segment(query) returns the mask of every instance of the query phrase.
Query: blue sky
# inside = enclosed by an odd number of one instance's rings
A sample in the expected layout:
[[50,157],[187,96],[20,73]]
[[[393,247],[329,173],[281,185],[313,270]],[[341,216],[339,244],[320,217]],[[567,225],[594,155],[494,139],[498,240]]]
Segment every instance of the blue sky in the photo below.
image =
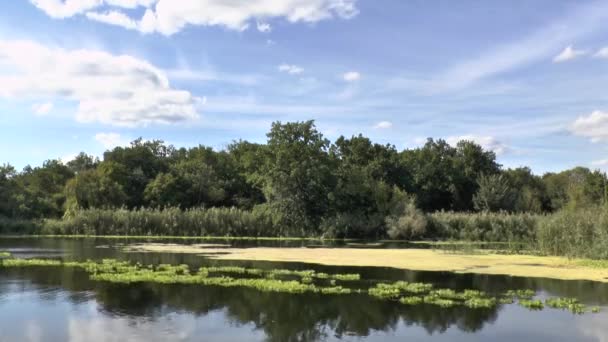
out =
[[100,156],[105,149],[124,144],[135,138],[161,139],[178,146],[210,145],[219,150],[236,138],[263,142],[271,122],[315,119],[319,128],[329,139],[361,133],[380,143],[392,143],[400,149],[419,146],[426,137],[444,138],[452,143],[464,137],[496,151],[505,167],[530,166],[537,173],[556,171],[579,165],[603,169],[608,167],[608,98],[605,94],[608,62],[608,2],[564,0],[459,1],[439,0],[184,0],[17,0],[0,3],[0,161],[21,168],[27,164],[38,165],[50,157],[66,160],[81,151]]

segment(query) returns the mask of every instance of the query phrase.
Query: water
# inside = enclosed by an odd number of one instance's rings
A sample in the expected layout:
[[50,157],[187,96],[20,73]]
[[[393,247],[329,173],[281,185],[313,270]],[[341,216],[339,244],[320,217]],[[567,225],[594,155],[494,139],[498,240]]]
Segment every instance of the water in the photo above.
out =
[[[378,268],[332,267],[288,263],[252,262],[221,262],[206,260],[198,255],[123,253],[114,245],[139,241],[92,239],[0,239],[0,250],[9,250],[17,257],[41,257],[77,260],[108,258],[128,259],[145,263],[186,263],[195,267],[203,265],[239,265],[260,268],[314,269],[329,273],[360,273],[364,279],[421,281],[456,289],[473,288],[495,293],[510,289],[528,288],[537,290],[540,296],[578,297],[585,304],[603,306],[602,313],[577,316],[568,312],[550,309],[535,313],[515,305],[501,305],[493,309],[442,308],[426,305],[412,307],[372,298],[366,295],[323,296],[316,294],[292,295],[260,292],[250,289],[154,284],[112,284],[90,281],[84,272],[68,268],[40,268],[0,269],[0,341],[318,341],[548,341],[608,341],[608,285],[582,281],[565,281],[480,275],[460,275],[438,272],[415,272]],[[258,244],[251,242],[237,242],[241,245]]]

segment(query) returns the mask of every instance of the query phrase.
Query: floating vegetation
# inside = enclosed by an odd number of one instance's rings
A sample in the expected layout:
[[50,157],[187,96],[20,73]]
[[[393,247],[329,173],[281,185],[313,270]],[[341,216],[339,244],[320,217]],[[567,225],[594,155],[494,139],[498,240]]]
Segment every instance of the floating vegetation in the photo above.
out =
[[418,305],[423,303],[424,301],[422,297],[413,296],[409,296],[407,297],[403,297],[399,299],[399,302],[406,305]]
[[475,309],[480,308],[492,308],[496,306],[497,302],[498,301],[494,298],[470,298],[463,303],[466,307]]
[[544,306],[543,302],[540,300],[521,299],[520,301],[519,299],[519,305],[523,307],[527,308],[531,310],[543,310]]
[[568,310],[575,314],[581,314],[585,313],[586,309],[586,305],[579,303],[578,299],[572,298],[550,298],[545,301],[545,303],[548,307],[565,310]]
[[509,290],[505,293],[505,297],[509,297],[515,299],[523,300],[524,299],[532,299],[535,295],[536,297],[536,292],[533,290],[526,289],[524,290]]
[[4,251],[0,251],[0,258],[6,258],[11,257],[11,253],[9,252]]
[[[468,289],[461,291],[444,288],[434,288],[432,284],[401,281],[390,283],[378,283],[367,289],[352,288],[336,285],[336,281],[351,281],[362,280],[359,274],[331,274],[307,270],[296,270],[278,269],[270,270],[231,266],[215,267],[202,267],[197,270],[191,270],[189,266],[184,264],[180,265],[161,264],[157,265],[145,265],[112,259],[104,259],[98,262],[89,260],[84,262],[64,261],[53,259],[20,259],[9,257],[0,258],[0,267],[67,267],[78,268],[88,273],[91,280],[125,284],[147,282],[166,284],[193,284],[205,286],[244,287],[264,292],[276,292],[293,294],[312,293],[323,295],[335,295],[366,294],[382,300],[391,300],[406,305],[434,305],[443,308],[461,306],[471,309],[487,309],[506,304],[513,304],[517,301],[520,306],[533,310],[542,310],[546,307],[550,308],[570,311],[574,314],[595,313],[600,312],[600,307],[588,308],[575,298],[548,298],[544,302],[535,298],[536,292],[532,290],[510,290],[496,296],[490,296],[483,291]],[[287,278],[295,277],[300,279]]]
[[434,295],[428,295],[423,298],[424,303],[429,304],[435,305],[439,306],[443,308],[447,308],[455,306],[459,303],[451,299],[447,299]]

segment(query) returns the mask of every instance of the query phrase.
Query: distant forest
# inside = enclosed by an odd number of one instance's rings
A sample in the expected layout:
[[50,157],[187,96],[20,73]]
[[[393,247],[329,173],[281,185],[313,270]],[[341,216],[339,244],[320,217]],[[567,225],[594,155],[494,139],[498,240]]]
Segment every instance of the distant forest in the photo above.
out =
[[[104,153],[102,161],[83,153],[67,163],[50,159],[40,167],[26,167],[19,172],[7,164],[0,167],[0,218],[29,220],[68,218],[83,209],[143,209],[237,208],[249,212],[264,212],[288,231],[319,234],[328,229],[347,230],[355,235],[371,235],[364,232],[389,229],[404,224],[415,227],[416,213],[432,213],[440,211],[469,212],[551,213],[564,208],[583,208],[603,204],[606,200],[606,174],[580,167],[557,173],[534,175],[529,168],[504,169],[496,160],[496,155],[471,141],[460,141],[453,147],[443,140],[428,139],[422,147],[398,151],[395,146],[378,144],[363,136],[341,137],[332,143],[317,130],[313,121],[288,123],[274,122],[264,144],[236,141],[222,151],[215,151],[209,147],[179,148],[156,141],[134,140],[129,147],[117,147]],[[398,222],[404,212],[412,222]]]

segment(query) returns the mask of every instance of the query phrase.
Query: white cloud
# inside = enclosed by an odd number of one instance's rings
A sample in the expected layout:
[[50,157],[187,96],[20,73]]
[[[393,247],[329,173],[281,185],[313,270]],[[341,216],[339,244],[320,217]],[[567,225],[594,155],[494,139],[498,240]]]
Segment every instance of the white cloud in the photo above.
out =
[[603,112],[598,110],[593,112],[587,116],[581,116],[575,120],[570,129],[573,134],[589,138],[593,142],[608,141],[608,112]]
[[258,32],[259,31],[263,33],[266,33],[271,32],[272,28],[270,24],[263,22],[259,22],[258,20],[257,25]]
[[[333,18],[349,19],[357,15],[356,0],[259,0],[237,1],[214,0],[69,0],[30,0],[35,6],[53,18],[67,18],[105,7],[115,11],[119,8],[131,8],[146,7],[144,14],[141,18],[128,17],[124,12],[116,12],[115,19],[120,16],[122,20],[103,20],[102,22],[119,25],[131,29],[135,29],[145,33],[159,32],[165,35],[171,35],[180,31],[188,25],[203,26],[221,26],[235,30],[244,30],[248,28],[251,21],[260,21],[272,18],[283,18],[292,23],[301,22],[307,22],[312,23]],[[88,17],[96,21],[100,17]],[[125,26],[125,22],[137,24]],[[264,29],[270,30],[270,26],[263,26]]]
[[279,71],[294,75],[300,74],[304,72],[304,69],[296,65],[282,64],[278,67],[278,69]]
[[[454,65],[439,75],[423,82],[422,86],[431,92],[450,90],[466,87],[479,81],[550,57],[559,49],[570,42],[604,27],[608,16],[608,2],[586,2],[567,12],[568,15],[559,19],[521,39],[499,45],[483,53],[479,57],[475,57]],[[472,55],[478,54],[475,50]]]
[[608,58],[608,47],[603,47],[594,54],[594,57],[603,58]]
[[53,103],[49,102],[44,103],[34,104],[32,108],[32,109],[35,115],[39,116],[43,116],[48,114],[53,108]]
[[393,127],[393,123],[388,121],[379,121],[374,127],[374,128],[379,129],[389,129]]
[[106,149],[112,149],[115,147],[128,145],[128,142],[124,139],[123,139],[121,135],[117,133],[99,133],[94,136],[96,141],[102,145]]
[[49,16],[53,18],[65,18],[73,16],[103,5],[103,0],[30,0],[31,3],[38,8],[43,11]]
[[358,81],[361,79],[361,75],[359,72],[353,71],[349,71],[351,72],[348,72],[343,75],[343,79],[348,82],[353,82]]
[[71,153],[66,155],[65,155],[59,158],[60,161],[65,165],[71,161],[72,161],[80,154],[78,153]]
[[160,123],[175,123],[198,118],[197,107],[201,100],[187,91],[172,89],[164,72],[147,62],[128,55],[112,55],[106,52],[91,50],[69,50],[47,47],[31,41],[12,41],[0,40],[0,70],[5,70],[0,76],[0,97],[14,97],[32,99],[53,97],[78,103],[76,118],[80,122],[95,122],[123,126],[133,126]]
[[86,17],[92,20],[104,23],[109,24],[120,26],[129,29],[136,29],[138,24],[133,20],[123,13],[118,11],[113,10],[104,13],[96,12],[87,12]]
[[449,145],[456,146],[459,141],[470,141],[475,143],[481,146],[485,150],[489,151],[493,151],[497,155],[502,155],[509,151],[509,147],[496,139],[495,137],[490,136],[468,135],[461,136],[452,136],[447,138],[446,141]]
[[568,61],[587,54],[587,52],[583,50],[577,50],[572,47],[573,46],[568,46],[563,50],[562,50],[558,55],[553,58],[553,62],[558,63]]

